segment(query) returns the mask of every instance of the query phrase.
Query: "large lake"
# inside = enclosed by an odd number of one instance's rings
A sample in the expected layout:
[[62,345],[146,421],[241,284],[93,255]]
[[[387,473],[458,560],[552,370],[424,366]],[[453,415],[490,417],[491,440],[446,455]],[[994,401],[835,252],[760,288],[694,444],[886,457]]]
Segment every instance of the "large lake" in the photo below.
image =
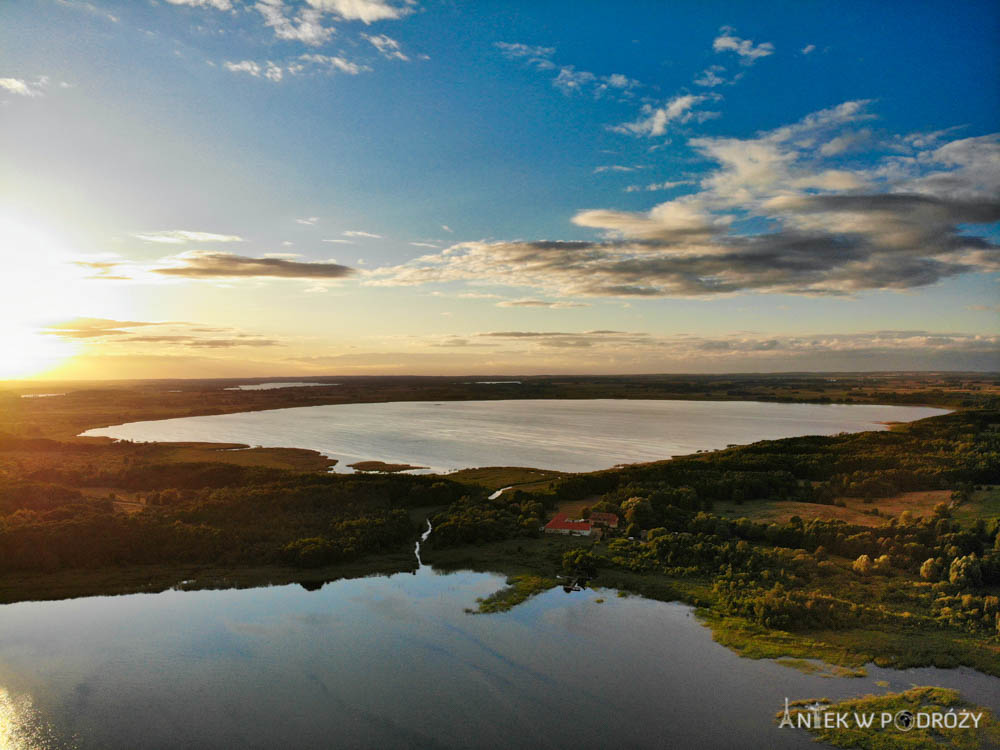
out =
[[418,465],[440,472],[480,466],[519,466],[573,472],[603,469],[620,464],[650,461],[768,439],[885,429],[883,422],[905,422],[946,413],[942,409],[902,406],[790,404],[757,402],[593,399],[585,400],[517,400],[367,403],[305,407],[139,422],[89,430],[82,434],[138,441],[197,441],[239,443],[255,446],[311,448],[338,460],[337,471],[344,471],[351,462],[370,460]]
[[928,684],[959,688],[970,701],[1000,710],[1000,680],[966,669],[888,670],[869,665],[867,678],[827,678],[799,673],[770,661],[744,660],[715,642],[687,606],[616,596],[613,591],[547,592],[502,615],[469,615],[463,610],[504,584],[498,575],[464,572],[441,575],[423,566],[417,573],[337,581],[313,592],[296,585],[240,590],[194,591],[12,604],[0,607],[0,746],[14,750],[188,748],[803,748],[818,747],[803,731],[776,728],[773,718],[786,698],[845,697]]

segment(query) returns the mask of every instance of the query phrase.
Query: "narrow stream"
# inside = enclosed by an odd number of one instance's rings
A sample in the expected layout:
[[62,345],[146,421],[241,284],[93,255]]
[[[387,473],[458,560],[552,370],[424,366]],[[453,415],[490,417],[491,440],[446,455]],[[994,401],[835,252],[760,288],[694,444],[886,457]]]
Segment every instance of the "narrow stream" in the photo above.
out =
[[415,556],[418,563],[418,568],[424,568],[420,555],[421,544],[428,538],[432,531],[432,527],[429,517],[427,520],[427,528],[423,533],[415,545]]

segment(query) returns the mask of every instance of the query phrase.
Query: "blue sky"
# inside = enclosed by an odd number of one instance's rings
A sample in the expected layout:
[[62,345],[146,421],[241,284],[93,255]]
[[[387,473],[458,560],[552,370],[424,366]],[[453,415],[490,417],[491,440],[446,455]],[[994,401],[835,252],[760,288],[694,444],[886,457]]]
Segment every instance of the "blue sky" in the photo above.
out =
[[[349,372],[616,372],[932,368],[997,368],[997,228],[1000,175],[999,7],[994,3],[476,3],[372,0],[174,0],[146,1],[12,0],[0,7],[0,209],[11,291],[5,311],[31,354],[10,375],[119,376]],[[25,305],[24,290],[33,285],[45,307]]]

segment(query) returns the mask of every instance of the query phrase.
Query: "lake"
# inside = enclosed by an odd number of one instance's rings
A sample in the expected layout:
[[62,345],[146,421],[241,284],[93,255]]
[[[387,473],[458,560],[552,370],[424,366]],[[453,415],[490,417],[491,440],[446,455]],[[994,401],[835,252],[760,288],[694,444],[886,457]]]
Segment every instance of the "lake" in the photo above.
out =
[[340,385],[336,383],[300,382],[269,382],[257,384],[247,384],[224,388],[224,390],[248,391],[261,390],[270,390],[287,388],[310,387]]
[[825,678],[798,672],[772,662],[743,659],[714,642],[688,606],[615,596],[614,591],[547,592],[503,614],[471,615],[463,610],[504,585],[502,576],[467,572],[439,574],[425,565],[415,573],[337,581],[311,592],[297,585],[238,590],[181,591],[0,606],[0,745],[15,750],[185,748],[457,748],[480,747],[597,748],[616,747],[817,748],[803,731],[777,728],[772,718],[787,698],[843,697],[886,691],[874,683],[886,679],[894,692],[921,683],[958,688],[972,702],[1000,710],[1000,680],[966,669],[885,670],[869,664],[866,678]]
[[366,403],[316,406],[139,422],[88,430],[83,435],[142,441],[194,441],[240,443],[253,446],[309,448],[338,460],[337,471],[350,471],[347,464],[370,460],[417,465],[439,472],[482,466],[517,466],[573,472],[592,471],[627,463],[645,462],[768,439],[885,429],[883,422],[906,422],[948,412],[942,409],[904,406],[790,404],[761,402],[591,399],[585,400],[516,400]]

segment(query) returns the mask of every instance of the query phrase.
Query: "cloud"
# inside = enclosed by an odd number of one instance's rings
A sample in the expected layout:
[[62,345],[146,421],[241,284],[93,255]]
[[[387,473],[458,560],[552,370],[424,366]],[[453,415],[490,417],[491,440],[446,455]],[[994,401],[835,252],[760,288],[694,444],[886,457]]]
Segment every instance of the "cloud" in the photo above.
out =
[[334,279],[346,277],[354,273],[354,269],[331,262],[301,262],[278,258],[252,258],[229,253],[196,251],[182,254],[166,260],[170,265],[152,269],[153,273],[170,276],[207,279],[216,278],[279,278],[302,279]]
[[629,172],[636,171],[637,167],[620,165],[603,165],[595,168],[593,173],[597,174],[605,172]]
[[816,47],[814,44],[809,44],[801,49],[801,54],[807,55],[815,51]]
[[310,226],[316,225],[320,221],[319,217],[310,217],[306,218],[298,218],[294,221],[299,224]]
[[323,11],[313,8],[303,8],[298,14],[294,22],[285,15],[285,9],[282,0],[261,0],[253,6],[264,17],[265,25],[274,29],[276,37],[281,39],[299,41],[311,46],[318,46],[328,41],[335,32],[334,28],[324,26],[322,22]]
[[319,10],[332,13],[347,21],[359,20],[367,25],[377,21],[400,19],[414,12],[414,7],[410,4],[398,5],[380,0],[307,0],[309,5]]
[[984,226],[1000,222],[1000,134],[956,140],[901,156],[891,151],[873,166],[870,158],[852,166],[838,150],[836,168],[826,164],[830,144],[856,133],[856,123],[872,118],[864,101],[852,101],[810,114],[797,122],[746,138],[690,138],[687,146],[716,166],[706,171],[692,192],[639,212],[602,208],[580,210],[572,223],[598,231],[599,240],[474,241],[461,243],[394,267],[379,268],[365,275],[366,284],[409,285],[462,281],[534,289],[563,298],[608,297],[698,297],[744,293],[852,296],[866,290],[909,290],[961,275],[1000,272],[1000,248]]
[[29,83],[22,79],[10,77],[0,78],[0,89],[16,95],[28,97],[34,97],[41,96],[43,87],[47,84],[48,79],[44,77],[33,83]]
[[363,238],[378,239],[383,239],[382,235],[381,235],[359,230],[348,230],[341,233],[347,237]]
[[757,59],[774,54],[774,44],[767,42],[756,45],[750,40],[735,36],[733,27],[723,26],[719,36],[713,40],[713,50],[717,52],[732,52],[738,55],[742,64],[751,66]]
[[455,231],[447,225],[441,224],[441,229],[449,233],[453,233]]
[[599,75],[589,71],[579,70],[573,65],[557,65],[552,59],[555,53],[555,48],[530,45],[519,43],[496,42],[495,45],[507,59],[521,61],[537,70],[546,71],[558,70],[551,83],[567,95],[586,92],[599,99],[606,94],[612,94],[619,98],[627,98],[630,94],[631,90],[641,85],[640,82],[620,73],[614,73],[607,75]]
[[652,137],[665,135],[668,124],[675,122],[684,123],[699,116],[691,110],[698,104],[712,98],[707,95],[682,94],[675,96],[659,107],[648,104],[643,105],[640,117],[634,122],[614,126],[610,129],[623,134],[644,135]]
[[89,2],[72,0],[57,0],[61,5],[83,11],[100,16],[113,23],[119,23],[119,18]]
[[[322,68],[329,73],[344,73],[350,75],[357,75],[363,72],[368,72],[372,70],[369,66],[357,64],[339,56],[331,56],[319,54],[303,54],[298,58],[306,63],[310,63]],[[289,69],[297,73],[299,69]]]
[[[85,340],[102,349],[117,349],[123,346],[132,347],[139,345],[155,344],[158,352],[163,346],[172,347],[220,349],[245,346],[256,347],[280,346],[277,341],[229,328],[207,327],[189,323],[165,321],[157,322],[130,321],[96,318],[78,318],[49,326],[42,333],[72,340]],[[155,326],[164,333],[136,333],[133,329],[150,327]]]
[[656,191],[660,191],[672,189],[682,186],[694,184],[692,180],[680,180],[676,181],[666,181],[658,183],[651,183],[644,185],[630,185],[625,188],[625,192]]
[[409,57],[402,52],[399,42],[384,34],[376,35],[372,35],[362,34],[362,37],[369,41],[378,51],[384,57],[388,59],[396,59],[402,61],[409,61]]
[[725,67],[720,65],[713,65],[703,71],[699,76],[695,78],[694,83],[700,86],[707,87],[714,87],[726,83],[726,79],[718,75],[725,71]]
[[71,261],[72,264],[80,267],[89,269],[95,272],[93,276],[85,277],[88,280],[131,280],[132,277],[119,274],[113,272],[113,270],[122,264],[118,261]]
[[233,6],[231,0],[166,0],[169,4],[196,7],[210,7],[219,10],[231,10]]
[[733,334],[725,336],[703,337],[686,335],[656,336],[641,332],[611,331],[585,331],[580,333],[532,331],[508,331],[480,333],[473,338],[544,349],[585,349],[616,354],[620,357],[634,356],[649,362],[714,362],[731,371],[756,368],[747,366],[745,361],[782,363],[808,361],[818,365],[831,362],[860,364],[867,362],[885,363],[895,356],[897,361],[917,364],[930,361],[940,364],[960,358],[959,364],[975,363],[978,368],[1000,361],[1000,336],[918,330],[883,330],[841,334],[778,335],[768,334]]
[[820,153],[824,156],[834,156],[857,149],[868,141],[872,136],[871,131],[864,129],[859,131],[849,132],[836,136],[820,147]]
[[271,61],[267,61],[262,64],[249,60],[238,61],[240,62],[226,61],[223,64],[226,69],[232,72],[239,72],[246,73],[254,77],[263,77],[273,82],[277,82],[282,80],[284,72],[283,68]]
[[556,51],[555,47],[547,47],[531,45],[520,43],[495,42],[494,46],[500,50],[503,55],[509,59],[524,60],[542,69],[551,69],[555,67],[551,60]]
[[147,326],[166,325],[166,323],[127,321],[99,318],[77,318],[51,325],[42,331],[47,334],[59,336],[65,338],[83,339],[126,334],[125,329]]
[[572,66],[562,66],[553,82],[554,85],[565,93],[569,93],[581,90],[588,85],[596,81],[596,75],[587,71],[578,71]]
[[590,307],[589,303],[557,301],[551,301],[526,298],[527,299],[506,300],[496,303],[496,307],[516,307],[539,308],[560,309],[571,308]]
[[262,347],[281,346],[280,342],[275,340],[249,336],[233,338],[194,338],[181,335],[166,335],[162,336],[132,336],[124,340],[124,343],[137,344],[179,345],[192,348],[204,348],[219,349],[245,346]]
[[223,243],[244,242],[243,238],[236,235],[226,235],[206,232],[186,230],[164,230],[162,231],[136,233],[131,235],[146,242],[166,244],[185,244],[189,242],[206,243]]
[[437,244],[425,242],[410,242],[409,244],[412,246],[428,248],[435,249],[440,249],[440,246]]
[[337,239],[323,239],[322,241],[327,243],[344,244],[355,244],[353,241],[345,239],[335,238]]

